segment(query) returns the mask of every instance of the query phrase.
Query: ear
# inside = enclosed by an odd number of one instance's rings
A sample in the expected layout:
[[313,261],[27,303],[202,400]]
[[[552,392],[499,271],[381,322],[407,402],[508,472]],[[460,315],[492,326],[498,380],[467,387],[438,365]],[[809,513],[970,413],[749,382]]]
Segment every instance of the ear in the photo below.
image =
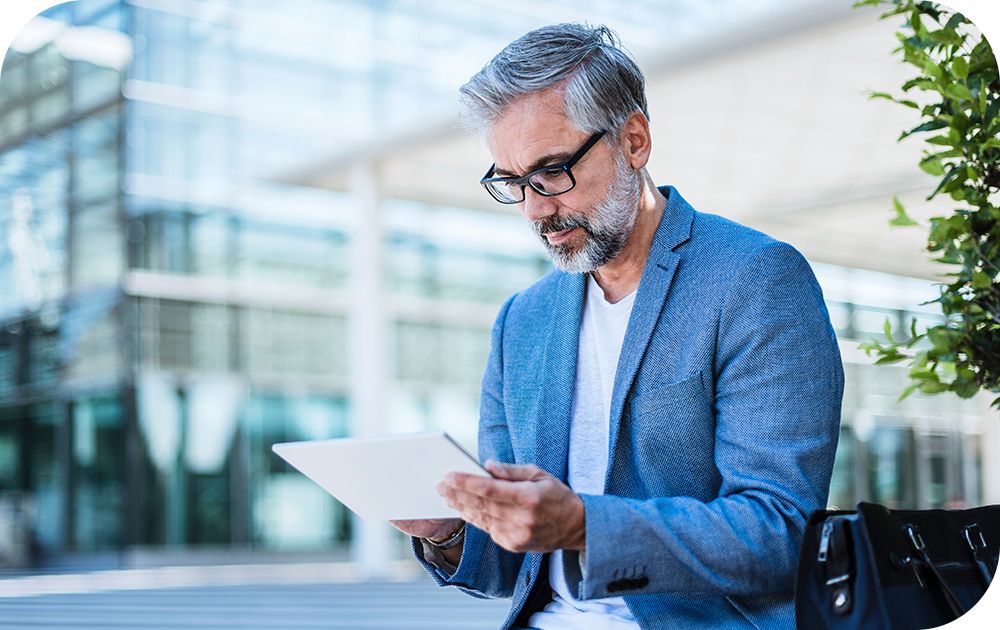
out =
[[627,118],[622,128],[621,139],[621,147],[632,168],[638,170],[647,164],[651,150],[651,139],[648,120],[642,112],[636,111]]

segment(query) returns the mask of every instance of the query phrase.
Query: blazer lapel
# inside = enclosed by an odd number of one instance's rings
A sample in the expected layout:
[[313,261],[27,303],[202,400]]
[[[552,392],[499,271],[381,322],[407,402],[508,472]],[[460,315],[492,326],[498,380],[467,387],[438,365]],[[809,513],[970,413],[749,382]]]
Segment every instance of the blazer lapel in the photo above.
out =
[[582,316],[585,274],[563,274],[559,277],[549,330],[545,343],[543,366],[537,381],[540,385],[539,404],[534,415],[537,465],[563,481],[567,482],[567,461],[574,386],[576,373],[579,332]]
[[680,255],[672,251],[689,239],[694,215],[694,210],[672,186],[659,188],[667,199],[667,204],[656,231],[639,285],[624,339],[613,388],[610,416],[609,454],[605,486],[606,491],[612,469],[611,465],[616,448],[624,402],[634,380],[642,358],[647,348],[655,325],[659,319],[670,287],[680,260]]

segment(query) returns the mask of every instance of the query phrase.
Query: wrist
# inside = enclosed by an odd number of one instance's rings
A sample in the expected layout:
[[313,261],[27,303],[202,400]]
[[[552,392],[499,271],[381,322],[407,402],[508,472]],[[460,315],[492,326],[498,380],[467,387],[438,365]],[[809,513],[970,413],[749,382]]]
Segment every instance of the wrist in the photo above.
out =
[[586,525],[584,504],[580,496],[574,494],[569,522],[569,529],[567,539],[568,544],[563,548],[583,551],[586,547]]
[[452,549],[462,542],[464,536],[466,523],[460,520],[458,527],[442,536],[427,537],[425,540],[432,545],[440,549]]

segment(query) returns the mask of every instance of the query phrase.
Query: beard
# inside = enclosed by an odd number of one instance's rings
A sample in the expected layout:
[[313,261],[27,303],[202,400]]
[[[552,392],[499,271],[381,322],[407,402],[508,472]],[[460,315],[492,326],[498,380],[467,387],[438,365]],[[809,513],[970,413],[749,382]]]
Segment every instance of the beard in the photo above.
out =
[[[624,248],[636,222],[641,191],[641,179],[638,172],[632,169],[620,151],[615,151],[615,174],[603,201],[598,205],[589,218],[583,214],[564,216],[555,216],[533,223],[533,230],[541,240],[555,266],[562,271],[569,273],[582,273],[591,272],[615,258]],[[580,226],[586,236],[583,245],[574,245],[568,242],[552,245],[543,234],[563,231]]]

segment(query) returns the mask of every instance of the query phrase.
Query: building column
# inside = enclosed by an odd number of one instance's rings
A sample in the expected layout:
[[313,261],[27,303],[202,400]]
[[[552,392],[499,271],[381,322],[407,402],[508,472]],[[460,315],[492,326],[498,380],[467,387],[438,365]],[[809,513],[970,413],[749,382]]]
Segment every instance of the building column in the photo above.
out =
[[988,392],[980,392],[978,397],[984,410],[982,428],[980,453],[982,470],[982,493],[981,497],[982,505],[1000,504],[1000,419],[996,409],[989,406],[995,396]]
[[[349,265],[350,285],[348,358],[351,435],[357,437],[387,434],[388,393],[391,387],[388,344],[389,320],[386,301],[384,262],[384,238],[382,224],[380,194],[376,162],[364,162],[355,166],[350,175],[350,191],[355,218]],[[387,522],[363,520],[352,514],[353,537],[351,555],[362,572],[368,576],[385,575],[393,555],[393,530]]]

